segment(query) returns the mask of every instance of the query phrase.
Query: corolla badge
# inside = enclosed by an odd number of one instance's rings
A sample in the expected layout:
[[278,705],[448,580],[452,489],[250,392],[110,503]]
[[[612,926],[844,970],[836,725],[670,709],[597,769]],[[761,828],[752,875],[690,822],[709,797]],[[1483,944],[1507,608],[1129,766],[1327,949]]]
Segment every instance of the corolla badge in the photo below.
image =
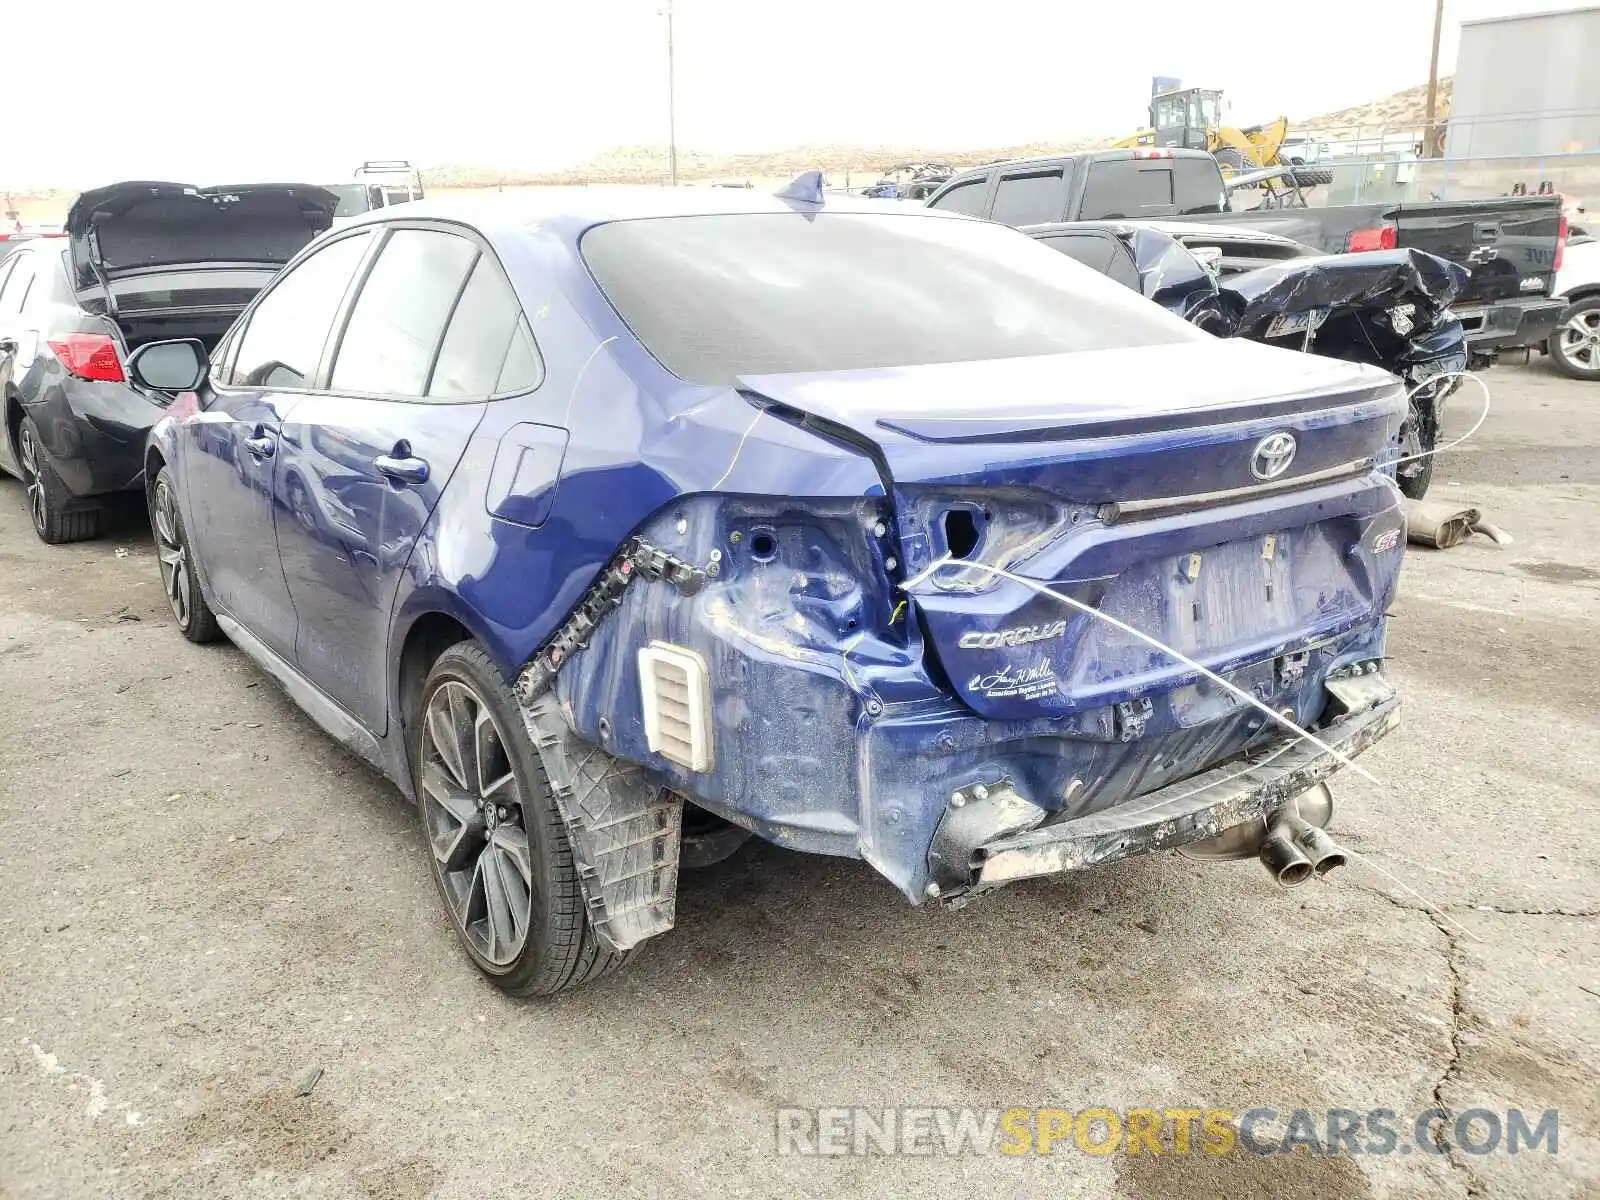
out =
[[959,637],[958,644],[962,649],[993,649],[1015,647],[1058,638],[1065,633],[1066,623],[1063,619],[1036,625],[1020,626],[988,632],[969,632]]
[[1297,449],[1296,439],[1288,432],[1277,432],[1268,435],[1258,442],[1253,452],[1250,465],[1252,473],[1256,478],[1263,480],[1275,479],[1285,473],[1293,462]]

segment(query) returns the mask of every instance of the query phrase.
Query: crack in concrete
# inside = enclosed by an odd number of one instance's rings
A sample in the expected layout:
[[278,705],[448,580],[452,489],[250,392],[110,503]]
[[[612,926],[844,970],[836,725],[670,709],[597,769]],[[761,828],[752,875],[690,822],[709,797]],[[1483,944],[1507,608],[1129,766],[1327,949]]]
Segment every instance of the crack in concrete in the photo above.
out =
[[[1592,918],[1600,915],[1600,910],[1526,909],[1505,906],[1456,903],[1431,908],[1407,902],[1379,887],[1352,882],[1348,886],[1377,897],[1404,911],[1423,915],[1445,940],[1443,950],[1450,981],[1449,1056],[1443,1071],[1430,1091],[1434,1108],[1450,1110],[1444,1095],[1447,1086],[1464,1084],[1463,1053],[1463,1022],[1467,1014],[1464,965],[1460,958],[1459,936],[1443,916],[1443,911],[1489,911],[1497,914],[1538,917]],[[1461,1175],[1467,1200],[1476,1200],[1489,1194],[1487,1184],[1475,1173],[1448,1139],[1446,1122],[1435,1119],[1429,1131],[1436,1146],[1453,1171]]]
[[1589,919],[1600,918],[1600,907],[1587,909],[1543,908],[1525,908],[1495,904],[1455,902],[1430,907],[1409,902],[1378,886],[1354,880],[1344,881],[1342,886],[1376,896],[1403,910],[1428,915],[1435,925],[1439,924],[1437,914],[1441,912],[1490,912],[1500,915],[1515,915],[1533,917],[1558,917],[1576,919]]
[[1459,911],[1487,911],[1505,915],[1517,915],[1541,917],[1546,916],[1555,916],[1571,918],[1591,918],[1600,917],[1600,908],[1577,910],[1571,910],[1559,908],[1542,908],[1534,909],[1486,904],[1465,904],[1457,903],[1446,907]]
[[[1444,1110],[1450,1109],[1443,1094],[1446,1085],[1460,1080],[1462,1060],[1462,1022],[1465,1012],[1463,977],[1459,961],[1456,935],[1434,912],[1427,912],[1428,919],[1445,939],[1444,953],[1450,980],[1450,1055],[1443,1072],[1433,1086],[1431,1095],[1435,1107]],[[1445,1121],[1435,1120],[1430,1127],[1430,1133],[1436,1145],[1454,1170],[1462,1173],[1465,1179],[1468,1200],[1487,1194],[1485,1186],[1459,1156],[1445,1134]]]

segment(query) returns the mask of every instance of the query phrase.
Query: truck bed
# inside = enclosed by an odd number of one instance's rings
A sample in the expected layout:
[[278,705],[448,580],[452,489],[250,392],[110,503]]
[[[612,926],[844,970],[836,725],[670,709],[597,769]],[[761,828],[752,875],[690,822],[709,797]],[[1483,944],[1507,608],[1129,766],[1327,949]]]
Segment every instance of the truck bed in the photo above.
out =
[[1214,158],[1202,150],[1177,149],[1084,151],[1052,158],[994,164],[956,175],[928,200],[928,205],[1022,225],[1103,220],[1225,224],[1282,236],[1326,253],[1384,249],[1417,249],[1463,265],[1472,276],[1455,306],[1477,358],[1490,361],[1498,349],[1540,342],[1555,328],[1562,305],[1549,299],[1566,229],[1558,196],[1539,196],[1231,211],[1239,189],[1230,194]]
[[1467,266],[1473,276],[1460,300],[1462,306],[1549,294],[1561,224],[1560,201],[1551,195],[1478,200],[1351,205],[1186,215],[1185,222],[1231,224],[1280,235],[1332,254],[1352,249],[1350,235],[1393,227],[1394,247],[1419,249]]

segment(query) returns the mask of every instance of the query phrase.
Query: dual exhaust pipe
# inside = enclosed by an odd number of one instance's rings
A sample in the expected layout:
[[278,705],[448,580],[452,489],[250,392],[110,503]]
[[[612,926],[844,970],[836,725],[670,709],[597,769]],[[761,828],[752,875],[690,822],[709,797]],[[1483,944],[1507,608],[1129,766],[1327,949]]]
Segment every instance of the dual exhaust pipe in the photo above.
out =
[[1261,842],[1258,856],[1264,867],[1281,887],[1295,887],[1315,876],[1322,876],[1347,862],[1347,852],[1323,828],[1331,819],[1332,797],[1325,785],[1318,786],[1290,800],[1272,820]]
[[1326,828],[1332,821],[1333,798],[1326,784],[1319,784],[1295,796],[1273,815],[1264,829],[1261,823],[1236,825],[1213,838],[1181,847],[1179,851],[1189,857],[1208,860],[1258,858],[1280,887],[1294,887],[1345,864],[1350,854],[1329,835]]

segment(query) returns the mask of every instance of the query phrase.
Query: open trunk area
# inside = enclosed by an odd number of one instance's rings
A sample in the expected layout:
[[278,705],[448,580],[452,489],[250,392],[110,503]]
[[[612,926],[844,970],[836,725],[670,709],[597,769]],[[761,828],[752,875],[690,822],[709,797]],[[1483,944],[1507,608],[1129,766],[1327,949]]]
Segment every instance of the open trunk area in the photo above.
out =
[[126,350],[130,353],[147,343],[172,339],[199,339],[208,352],[212,351],[238,315],[236,311],[231,313],[216,313],[161,315],[121,314],[117,320]]

